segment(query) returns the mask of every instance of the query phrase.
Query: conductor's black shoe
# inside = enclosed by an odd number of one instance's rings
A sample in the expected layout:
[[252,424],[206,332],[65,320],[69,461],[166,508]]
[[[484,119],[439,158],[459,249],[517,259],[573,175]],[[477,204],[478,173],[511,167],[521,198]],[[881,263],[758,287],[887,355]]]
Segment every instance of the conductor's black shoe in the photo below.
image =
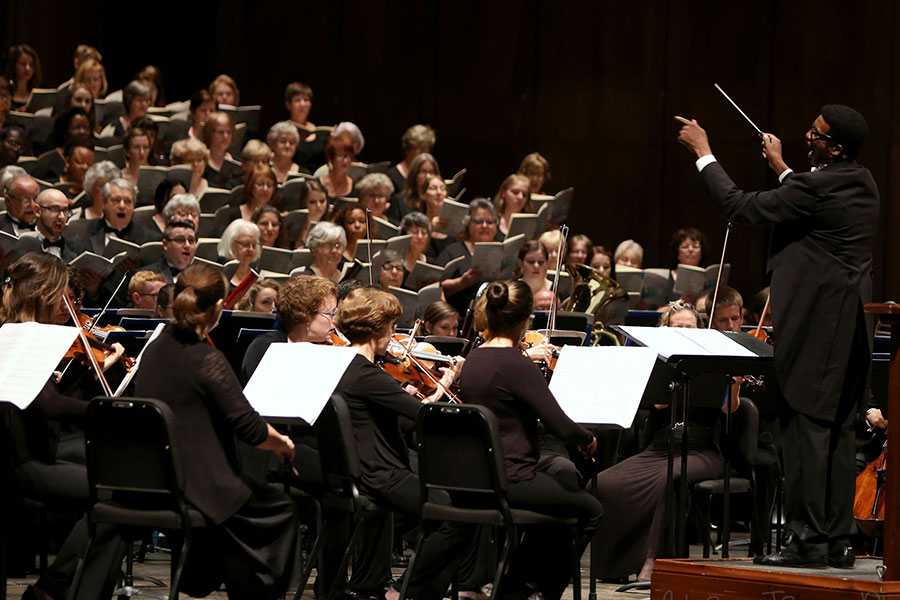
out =
[[828,564],[828,558],[826,554],[806,554],[800,553],[791,547],[786,547],[779,552],[764,556],[758,556],[753,559],[754,564],[775,567],[816,568],[825,568]]
[[855,561],[855,553],[851,543],[845,543],[829,551],[828,558],[828,565],[835,568],[850,569],[854,567]]

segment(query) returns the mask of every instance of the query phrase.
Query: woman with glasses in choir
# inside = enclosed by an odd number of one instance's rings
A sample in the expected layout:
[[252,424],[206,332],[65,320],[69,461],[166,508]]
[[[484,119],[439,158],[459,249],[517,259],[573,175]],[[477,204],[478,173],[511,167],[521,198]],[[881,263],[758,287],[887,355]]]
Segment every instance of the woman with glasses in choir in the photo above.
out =
[[229,282],[231,287],[229,292],[250,275],[252,263],[259,259],[261,253],[260,238],[260,231],[256,224],[247,220],[239,219],[229,224],[219,241],[217,249],[220,256],[227,261],[238,260],[238,266]]
[[209,114],[202,130],[201,140],[209,150],[209,159],[205,168],[204,176],[213,187],[224,189],[231,189],[239,183],[242,175],[240,168],[225,160],[232,158],[229,149],[234,138],[235,126],[231,118],[227,113],[217,111]]
[[374,282],[382,289],[387,291],[389,287],[402,287],[405,273],[404,272],[403,260],[400,254],[394,250],[384,249],[373,259]]
[[344,263],[343,252],[346,245],[346,234],[343,228],[331,222],[324,221],[318,223],[311,228],[305,242],[306,247],[311,250],[313,257],[312,264],[298,272],[302,274],[315,275],[328,279],[335,283],[340,282]]
[[472,256],[477,242],[492,242],[496,240],[499,218],[496,210],[491,201],[485,198],[476,198],[470,204],[467,214],[463,220],[463,239],[448,246],[437,259],[438,264],[445,265],[452,260],[462,257],[449,272],[444,273],[441,283],[446,300],[461,314],[465,314],[476,294],[481,277],[480,270],[472,267]]
[[[400,235],[411,235],[408,249],[403,259],[403,265],[405,273],[404,288],[409,275],[414,269],[417,262],[436,263],[436,258],[429,255],[429,251],[433,251],[433,244],[430,221],[422,212],[413,211],[404,216],[401,222],[399,231]],[[422,282],[426,285],[431,282]]]
[[266,139],[268,146],[273,150],[272,167],[279,183],[283,183],[290,173],[300,173],[300,166],[293,161],[297,146],[300,140],[297,128],[287,121],[283,121],[273,125],[269,130]]

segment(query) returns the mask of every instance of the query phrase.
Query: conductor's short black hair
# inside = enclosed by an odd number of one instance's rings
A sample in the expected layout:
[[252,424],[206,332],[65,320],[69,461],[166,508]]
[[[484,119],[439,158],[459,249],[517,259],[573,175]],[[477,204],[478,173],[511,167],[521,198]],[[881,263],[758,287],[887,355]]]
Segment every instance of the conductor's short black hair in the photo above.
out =
[[820,111],[823,118],[829,125],[828,135],[843,147],[843,152],[849,160],[854,160],[861,149],[868,134],[868,129],[864,117],[857,111],[846,105],[829,104],[823,106]]

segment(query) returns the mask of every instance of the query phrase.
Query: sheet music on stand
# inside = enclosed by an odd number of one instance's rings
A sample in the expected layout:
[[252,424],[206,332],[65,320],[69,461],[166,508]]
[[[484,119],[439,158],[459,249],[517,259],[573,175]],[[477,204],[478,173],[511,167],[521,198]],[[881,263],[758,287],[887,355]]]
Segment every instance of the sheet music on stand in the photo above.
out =
[[28,407],[40,392],[78,335],[78,328],[32,322],[26,323],[8,323],[0,327],[0,401],[10,402],[23,410]]
[[[549,387],[563,411],[575,422],[588,425],[617,425],[623,428],[631,427],[658,354],[651,348],[611,346],[601,347],[566,346],[562,347]],[[589,373],[598,381],[603,381],[603,386],[585,386],[585,373]]]
[[244,390],[244,395],[256,411],[268,420],[289,422],[301,419],[312,426],[315,422],[356,353],[353,348],[317,345],[306,343],[271,343]]

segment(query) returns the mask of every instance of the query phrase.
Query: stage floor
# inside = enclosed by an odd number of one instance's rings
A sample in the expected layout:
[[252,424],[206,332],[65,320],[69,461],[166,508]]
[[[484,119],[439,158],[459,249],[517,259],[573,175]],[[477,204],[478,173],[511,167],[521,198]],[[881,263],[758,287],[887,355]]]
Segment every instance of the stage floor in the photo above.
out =
[[900,599],[900,582],[882,582],[875,569],[883,564],[881,558],[858,558],[854,569],[811,569],[807,568],[787,569],[754,565],[750,559],[678,559],[657,561],[651,588],[651,599],[656,600],[718,600],[748,598],[776,600],[834,600],[843,599],[866,600]]

